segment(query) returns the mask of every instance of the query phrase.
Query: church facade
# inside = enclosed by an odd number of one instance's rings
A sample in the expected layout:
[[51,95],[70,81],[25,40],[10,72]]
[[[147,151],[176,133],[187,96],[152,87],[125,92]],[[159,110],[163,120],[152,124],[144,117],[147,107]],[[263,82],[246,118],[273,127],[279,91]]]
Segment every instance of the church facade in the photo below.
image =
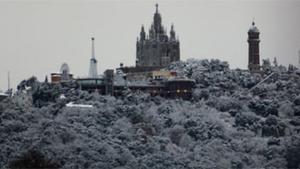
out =
[[162,26],[162,19],[160,14],[158,11],[158,6],[156,3],[156,11],[154,15],[154,19],[148,34],[146,34],[144,26],[141,27],[141,31],[136,43],[136,67],[163,67],[167,66],[172,62],[180,60],[180,43],[177,37],[174,29],[174,25],[172,24],[170,32],[168,37],[166,29]]

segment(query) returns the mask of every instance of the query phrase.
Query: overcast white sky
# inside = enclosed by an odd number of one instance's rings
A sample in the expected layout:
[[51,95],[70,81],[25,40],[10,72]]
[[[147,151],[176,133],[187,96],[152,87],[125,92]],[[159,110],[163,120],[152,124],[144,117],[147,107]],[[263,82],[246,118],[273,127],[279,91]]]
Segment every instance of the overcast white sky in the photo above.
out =
[[246,68],[248,54],[247,33],[253,18],[261,32],[261,59],[277,57],[279,63],[284,65],[291,64],[297,65],[300,46],[300,1],[274,0],[263,1],[253,0],[158,0],[116,0],[112,1],[90,0],[38,0],[18,0],[0,1],[0,89],[7,90],[7,72],[10,71],[13,88],[22,80],[34,75],[40,80],[44,80],[45,76],[53,72],[58,72],[62,63],[66,61],[75,77],[88,75],[89,62],[91,51],[90,37],[95,36],[96,57],[98,61],[98,73],[110,68],[116,68],[121,61],[127,66],[135,64],[136,39],[140,31],[141,24],[144,24],[147,31],[152,21],[155,8],[155,3],[159,3],[159,10],[162,16],[163,25],[169,30],[172,22],[175,26],[175,30],[180,39],[181,45],[181,59],[185,60],[192,57],[201,59],[206,58],[218,58],[229,62],[232,68]]

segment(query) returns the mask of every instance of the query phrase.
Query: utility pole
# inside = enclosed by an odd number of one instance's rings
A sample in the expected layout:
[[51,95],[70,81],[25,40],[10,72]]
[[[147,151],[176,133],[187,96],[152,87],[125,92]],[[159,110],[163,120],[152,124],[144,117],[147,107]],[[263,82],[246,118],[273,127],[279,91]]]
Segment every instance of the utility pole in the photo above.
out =
[[8,84],[8,88],[6,92],[6,93],[8,96],[12,96],[12,91],[10,81],[10,73],[8,70],[7,76]]
[[298,61],[298,67],[300,70],[300,51],[299,49],[298,54],[299,55],[298,58],[299,56]]
[[96,78],[98,77],[97,66],[97,61],[95,57],[95,51],[94,42],[95,38],[93,37],[91,38],[92,42],[92,56],[90,60],[89,76],[91,78]]
[[10,73],[9,70],[7,74],[8,82],[8,89],[6,90],[10,90]]

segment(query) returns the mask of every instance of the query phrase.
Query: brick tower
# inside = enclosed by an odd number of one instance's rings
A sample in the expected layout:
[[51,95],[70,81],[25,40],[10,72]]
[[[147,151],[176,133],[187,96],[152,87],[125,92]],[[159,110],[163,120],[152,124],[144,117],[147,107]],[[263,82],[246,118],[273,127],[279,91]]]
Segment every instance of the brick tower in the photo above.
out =
[[248,42],[249,46],[248,61],[248,68],[251,73],[258,73],[260,70],[260,61],[259,46],[260,38],[259,40],[259,35],[260,33],[257,27],[256,27],[254,22],[252,22],[252,26],[250,28],[248,32]]

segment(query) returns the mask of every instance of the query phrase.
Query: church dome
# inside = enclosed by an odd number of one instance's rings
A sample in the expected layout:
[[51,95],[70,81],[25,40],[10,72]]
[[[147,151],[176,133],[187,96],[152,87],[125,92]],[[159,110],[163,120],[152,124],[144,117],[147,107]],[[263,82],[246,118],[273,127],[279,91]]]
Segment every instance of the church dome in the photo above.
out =
[[252,24],[248,32],[251,33],[249,32],[255,33],[259,33],[259,29],[255,26],[255,22],[252,22]]

